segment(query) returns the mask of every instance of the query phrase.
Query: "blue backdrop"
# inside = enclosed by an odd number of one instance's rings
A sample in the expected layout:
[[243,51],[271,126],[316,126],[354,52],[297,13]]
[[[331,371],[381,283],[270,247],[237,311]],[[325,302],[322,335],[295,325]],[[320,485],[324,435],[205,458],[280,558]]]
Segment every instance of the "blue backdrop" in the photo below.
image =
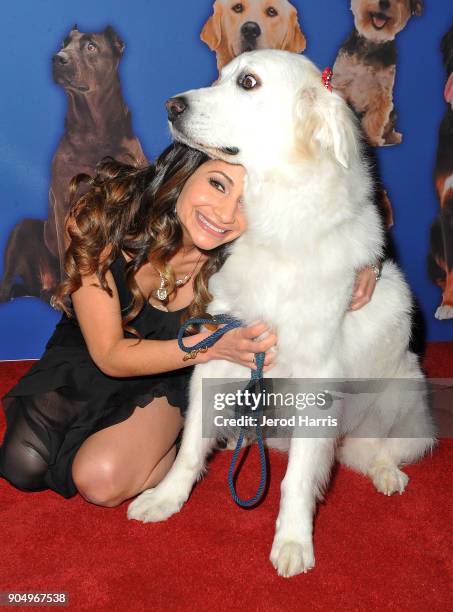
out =
[[[20,218],[46,218],[51,160],[63,131],[66,102],[63,90],[52,81],[51,57],[59,48],[62,40],[76,22],[81,31],[100,31],[110,23],[125,41],[126,49],[120,68],[124,96],[132,112],[133,126],[148,158],[152,158],[170,142],[163,101],[177,92],[210,84],[217,76],[215,56],[199,38],[201,28],[212,11],[212,0],[173,0],[163,3],[150,0],[74,0],[17,0],[2,5],[0,128],[0,160],[1,208],[0,251],[2,255],[9,234]],[[438,127],[446,107],[443,98],[445,76],[439,49],[439,41],[453,21],[453,4],[440,0],[426,0],[424,16],[412,19],[397,38],[399,58],[394,96],[399,116],[397,126],[405,136],[402,145],[377,149],[381,174],[394,208],[395,226],[391,231],[397,249],[398,259],[427,319],[427,340],[453,340],[453,320],[439,321],[433,317],[440,300],[440,290],[429,281],[426,270],[429,229],[438,209],[432,178]],[[0,359],[38,358],[56,322],[61,315],[36,298],[19,298],[0,306]],[[339,46],[352,28],[350,0],[292,0],[299,12],[299,20],[307,41],[306,55],[321,67],[333,65]]]

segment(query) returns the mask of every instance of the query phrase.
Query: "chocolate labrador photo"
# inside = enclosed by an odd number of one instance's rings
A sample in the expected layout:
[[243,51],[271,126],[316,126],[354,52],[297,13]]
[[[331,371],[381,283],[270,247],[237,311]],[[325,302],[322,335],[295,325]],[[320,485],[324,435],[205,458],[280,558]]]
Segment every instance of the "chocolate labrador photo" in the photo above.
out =
[[20,221],[13,229],[8,239],[4,257],[4,272],[0,287],[0,303],[21,296],[35,296],[49,302],[56,286],[62,277],[64,252],[64,222],[69,206],[69,185],[72,178],[79,173],[92,174],[97,163],[105,156],[111,156],[121,161],[141,166],[147,164],[140,142],[133,132],[130,112],[123,98],[118,68],[125,47],[124,43],[110,25],[101,32],[82,33],[74,26],[62,43],[61,48],[52,58],[53,80],[64,89],[67,100],[67,109],[64,132],[52,161],[49,195],[48,216],[46,220],[26,219]]

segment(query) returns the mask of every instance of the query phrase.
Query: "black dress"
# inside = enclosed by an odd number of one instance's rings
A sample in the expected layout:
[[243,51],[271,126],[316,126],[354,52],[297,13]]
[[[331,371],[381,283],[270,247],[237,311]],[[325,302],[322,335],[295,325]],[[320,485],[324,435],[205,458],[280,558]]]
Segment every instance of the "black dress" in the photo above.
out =
[[[49,488],[67,498],[74,496],[77,490],[72,478],[72,462],[79,447],[91,434],[128,418],[137,406],[144,407],[154,398],[166,396],[170,404],[179,408],[183,417],[187,409],[189,380],[194,366],[154,375],[120,378],[108,376],[99,369],[90,356],[76,318],[69,318],[63,314],[46,346],[41,358],[3,398],[7,427],[0,453],[0,475],[22,490],[41,490]],[[180,318],[185,309],[171,312],[162,311],[145,302],[143,309],[130,323],[145,339],[176,339],[180,325]],[[125,260],[121,255],[110,267],[118,290],[122,311],[130,307],[132,297],[124,277]],[[135,338],[132,334],[125,332],[124,337]]]

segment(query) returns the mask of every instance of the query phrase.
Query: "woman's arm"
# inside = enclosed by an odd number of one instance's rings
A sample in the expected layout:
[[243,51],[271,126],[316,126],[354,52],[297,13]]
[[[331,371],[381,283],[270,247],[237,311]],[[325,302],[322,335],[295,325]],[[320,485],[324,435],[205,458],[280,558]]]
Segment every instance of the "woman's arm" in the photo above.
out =
[[[193,359],[183,360],[185,353],[180,349],[176,340],[143,340],[139,342],[134,338],[125,338],[121,323],[120,301],[112,273],[107,271],[105,279],[112,291],[112,297],[94,283],[99,284],[96,275],[83,275],[81,287],[72,294],[73,307],[91,357],[98,367],[109,376],[122,377],[148,375],[171,371],[215,359],[227,359],[251,367],[251,362],[254,352],[266,351],[277,342],[275,335],[271,334],[259,342],[252,340],[269,329],[263,322],[249,327],[232,330],[219,339],[217,343],[205,353],[200,353]],[[185,339],[185,345],[192,346],[212,333],[202,332]],[[266,356],[265,364],[269,365],[274,359],[273,352]]]

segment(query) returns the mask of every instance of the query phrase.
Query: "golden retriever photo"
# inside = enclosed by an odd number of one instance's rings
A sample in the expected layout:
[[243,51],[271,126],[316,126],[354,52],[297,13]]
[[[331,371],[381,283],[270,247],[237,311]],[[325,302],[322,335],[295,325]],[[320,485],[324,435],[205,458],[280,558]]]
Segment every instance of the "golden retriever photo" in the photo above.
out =
[[216,51],[218,71],[238,55],[247,51],[270,48],[286,50],[298,53],[304,51],[306,44],[306,39],[300,27],[296,8],[286,0],[244,0],[240,3],[233,0],[216,0],[214,4],[214,13],[205,24],[200,36],[201,40],[207,44],[211,50]]

